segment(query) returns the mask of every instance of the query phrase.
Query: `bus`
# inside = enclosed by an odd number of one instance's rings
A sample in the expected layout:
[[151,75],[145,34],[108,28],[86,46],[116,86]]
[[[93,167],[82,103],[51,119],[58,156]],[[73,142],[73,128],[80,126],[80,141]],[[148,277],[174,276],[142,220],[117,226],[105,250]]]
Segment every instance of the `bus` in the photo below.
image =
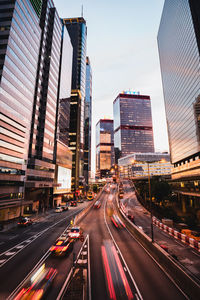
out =
[[94,193],[92,191],[88,191],[87,194],[87,199],[88,201],[92,201],[94,198]]

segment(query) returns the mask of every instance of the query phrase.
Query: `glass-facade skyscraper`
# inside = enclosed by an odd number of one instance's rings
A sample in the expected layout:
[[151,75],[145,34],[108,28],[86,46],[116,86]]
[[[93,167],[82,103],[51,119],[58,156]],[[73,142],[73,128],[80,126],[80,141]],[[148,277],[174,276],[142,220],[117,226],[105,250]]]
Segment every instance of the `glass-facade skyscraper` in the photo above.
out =
[[114,165],[114,143],[113,124],[113,120],[109,119],[100,119],[96,125],[96,176],[101,178],[106,176],[109,175],[111,167]]
[[74,191],[84,184],[84,133],[84,129],[85,97],[85,93],[86,71],[86,46],[87,32],[86,21],[81,16],[80,18],[76,18],[62,19],[67,29],[70,36],[73,49],[72,77],[72,85],[70,107],[70,115],[69,138],[69,147],[73,154],[72,157],[72,190]]
[[29,140],[31,127],[31,121],[33,110],[35,84],[35,80],[37,72],[38,59],[41,31],[40,24],[40,1],[38,1],[37,11],[32,5],[30,1],[20,0],[12,1],[0,1],[0,15],[1,13],[0,26],[1,49],[0,56],[0,115],[1,129],[0,152],[0,220],[2,221],[19,216],[20,207],[24,198],[24,183],[26,179]]
[[92,112],[92,71],[90,61],[88,56],[86,59],[86,80],[85,109],[85,134],[84,153],[84,176],[87,184],[91,173],[91,140]]
[[200,108],[200,54],[200,4],[198,0],[166,0],[164,4],[158,35],[158,44],[162,77],[165,104],[170,147],[171,160],[174,165],[172,176],[173,180],[190,176],[199,176],[200,172]]
[[152,126],[151,103],[150,96],[143,95],[139,95],[139,93],[124,92],[119,94],[113,103],[114,119],[114,139],[115,157],[116,163],[119,158],[126,156],[134,152],[154,152],[153,130]]

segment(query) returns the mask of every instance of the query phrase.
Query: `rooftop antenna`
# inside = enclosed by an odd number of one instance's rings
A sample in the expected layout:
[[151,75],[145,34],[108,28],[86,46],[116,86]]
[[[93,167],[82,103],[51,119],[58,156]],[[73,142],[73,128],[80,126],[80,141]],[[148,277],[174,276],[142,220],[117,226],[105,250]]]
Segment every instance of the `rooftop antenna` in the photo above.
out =
[[81,7],[81,17],[83,17],[83,4]]

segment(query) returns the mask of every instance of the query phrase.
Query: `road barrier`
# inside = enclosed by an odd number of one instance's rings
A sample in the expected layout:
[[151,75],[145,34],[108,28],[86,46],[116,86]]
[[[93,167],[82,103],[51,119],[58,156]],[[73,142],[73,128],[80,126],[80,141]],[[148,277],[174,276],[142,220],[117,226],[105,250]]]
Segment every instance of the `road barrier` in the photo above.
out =
[[188,236],[177,231],[172,228],[165,225],[157,219],[158,218],[153,217],[153,224],[160,228],[161,229],[165,232],[172,236],[176,239],[178,239],[182,242],[186,244],[200,252],[200,242]]
[[[188,299],[193,300],[199,299],[200,291],[200,285],[193,280],[188,274],[184,272],[181,268],[168,253],[164,250],[157,244],[152,242],[150,238],[140,229],[135,225],[128,219],[124,205],[119,202],[119,199],[117,199],[118,209],[120,213],[123,218],[127,228],[142,245],[151,255],[162,267],[167,273],[176,283],[182,290],[185,294],[189,296]],[[155,220],[157,222],[156,226],[158,226],[164,230],[164,231],[169,232],[169,227]],[[187,237],[181,234],[181,238],[183,238],[185,243],[187,241]],[[174,230],[170,230],[170,234],[174,234]],[[179,238],[178,232],[174,235]],[[192,241],[193,245],[196,244]]]

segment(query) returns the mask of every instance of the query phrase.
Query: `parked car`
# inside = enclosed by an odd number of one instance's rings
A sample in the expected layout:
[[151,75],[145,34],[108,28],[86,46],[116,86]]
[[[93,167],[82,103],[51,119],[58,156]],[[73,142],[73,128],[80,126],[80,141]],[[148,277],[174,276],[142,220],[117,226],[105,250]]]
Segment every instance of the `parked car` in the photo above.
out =
[[29,218],[27,217],[23,217],[19,219],[21,220],[18,221],[18,226],[21,227],[26,227],[30,225],[32,225],[33,221]]
[[55,212],[58,213],[62,212],[64,210],[60,207],[56,207]]
[[75,206],[73,207],[77,206],[77,202],[75,201],[71,201],[71,206]]
[[68,210],[68,206],[67,205],[63,205],[61,206],[62,210],[63,211],[67,211]]

